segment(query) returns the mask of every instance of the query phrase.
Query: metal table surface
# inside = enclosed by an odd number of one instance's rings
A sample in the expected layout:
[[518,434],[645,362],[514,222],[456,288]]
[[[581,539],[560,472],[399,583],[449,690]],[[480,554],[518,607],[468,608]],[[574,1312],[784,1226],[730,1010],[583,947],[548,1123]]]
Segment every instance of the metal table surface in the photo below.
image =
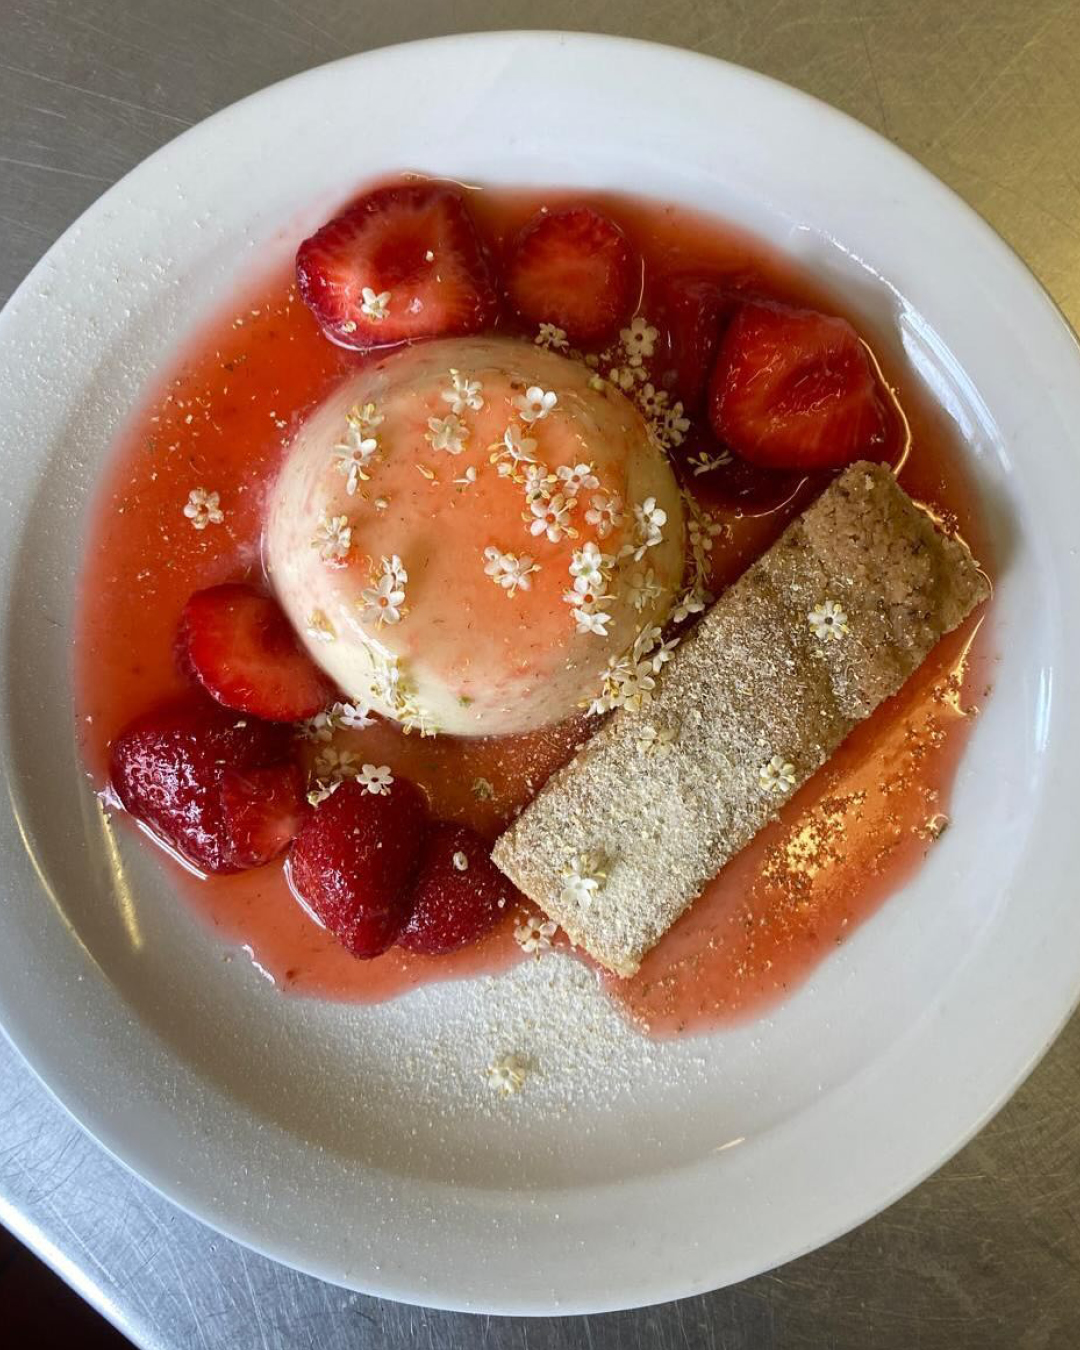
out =
[[[645,37],[729,58],[791,82],[845,109],[912,152],[978,208],[1031,265],[1075,325],[1080,320],[1080,0],[759,0],[137,0],[0,0],[0,301],[60,233],[102,190],[159,145],[204,116],[269,82],[352,51],[445,32],[521,27],[577,28]],[[221,1238],[149,1190],[83,1135],[0,1038],[0,1218],[141,1346],[175,1348],[480,1346],[493,1348],[562,1346],[816,1350],[1039,1349],[1080,1346],[1080,1020],[1074,1019],[1033,1076],[989,1127],[935,1176],[875,1220],[814,1254],[734,1288],[654,1309],[600,1317],[528,1322],[429,1312],[358,1296],[284,1269]]]

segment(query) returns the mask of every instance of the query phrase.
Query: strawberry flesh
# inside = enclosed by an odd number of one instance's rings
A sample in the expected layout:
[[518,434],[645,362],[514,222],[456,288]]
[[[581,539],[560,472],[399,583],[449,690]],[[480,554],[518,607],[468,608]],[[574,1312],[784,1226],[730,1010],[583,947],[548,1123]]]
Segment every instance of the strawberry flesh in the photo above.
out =
[[429,830],[413,889],[412,914],[398,942],[404,948],[429,955],[441,955],[474,943],[494,926],[501,914],[519,897],[515,888],[491,861],[489,845],[474,830],[458,825],[440,822]]
[[177,658],[181,669],[194,675],[212,697],[227,707],[272,721],[290,722],[313,716],[333,700],[334,686],[301,647],[287,618],[275,599],[242,583],[227,583],[193,593],[183,611],[177,637]]
[[111,783],[124,808],[170,847],[204,872],[219,873],[238,871],[254,864],[251,842],[241,839],[239,848],[234,846],[229,813],[223,800],[223,784],[227,774],[252,775],[264,770],[283,771],[291,767],[292,741],[289,729],[228,711],[201,694],[193,694],[155,709],[130,723],[110,746]]
[[731,303],[719,282],[701,277],[674,277],[659,290],[653,316],[661,337],[655,368],[658,386],[668,391],[673,400],[680,400],[689,414],[693,415],[701,409],[719,345],[723,323]]
[[406,779],[396,778],[386,793],[372,794],[355,780],[347,780],[313,810],[293,841],[288,864],[292,887],[317,920],[357,958],[377,957],[395,942],[409,918],[412,901],[411,882],[417,867],[428,820],[427,806],[421,791]]
[[298,763],[291,762],[262,768],[244,770],[228,766],[222,774],[220,791],[224,828],[230,842],[233,859],[244,867],[260,866],[276,857],[286,848],[300,828],[309,811],[305,798],[303,772]]
[[[299,291],[327,336],[343,347],[364,350],[417,339],[475,333],[493,320],[498,305],[482,244],[460,191],[433,183],[413,183],[380,188],[360,198],[301,244],[295,259]],[[384,318],[365,308],[365,288],[372,297],[388,293]]]
[[506,288],[509,299],[521,317],[532,326],[547,322],[564,329],[572,343],[583,345],[603,343],[628,318],[636,297],[641,264],[623,230],[612,220],[589,207],[582,206],[549,212],[539,212],[522,228],[507,263]]
[[731,321],[721,342],[709,390],[709,414],[716,437],[745,459],[764,468],[800,470],[836,469],[880,453],[885,441],[885,420],[871,363],[854,329],[843,319],[775,303],[753,302],[742,305]]

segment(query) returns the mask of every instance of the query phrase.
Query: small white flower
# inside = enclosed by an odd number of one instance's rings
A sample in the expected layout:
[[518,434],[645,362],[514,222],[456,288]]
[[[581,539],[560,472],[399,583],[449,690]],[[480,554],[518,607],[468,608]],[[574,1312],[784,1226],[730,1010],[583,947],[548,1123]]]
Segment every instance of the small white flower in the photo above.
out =
[[322,711],[300,724],[300,729],[303,735],[308,739],[319,742],[329,742],[334,735],[335,725],[332,715],[329,711]]
[[451,368],[449,373],[453,383],[452,388],[442,392],[441,398],[451,405],[451,412],[456,415],[460,415],[467,409],[477,411],[483,408],[482,385],[479,381],[470,381],[455,369]]
[[529,1067],[527,1063],[520,1055],[508,1054],[493,1060],[486,1069],[487,1085],[501,1097],[508,1097],[520,1091],[528,1075]]
[[602,553],[594,542],[589,541],[579,549],[574,551],[569,568],[570,575],[574,578],[574,589],[582,593],[594,591],[602,594],[606,588],[608,575],[614,562],[613,558]]
[[460,872],[464,872],[468,870],[469,862],[467,855],[462,851],[458,850],[452,856],[452,864],[455,870]]
[[387,795],[394,781],[393,774],[387,765],[377,766],[370,763],[364,763],[357,776],[359,783],[372,795]]
[[531,386],[522,394],[516,395],[512,401],[523,421],[530,424],[546,417],[558,403],[556,392],[544,390],[538,386]]
[[703,555],[710,553],[713,548],[713,540],[724,532],[724,526],[703,513],[699,513],[692,516],[688,524],[688,538],[691,550],[700,561],[704,562]]
[[795,769],[793,764],[786,761],[779,755],[773,755],[759,770],[759,786],[763,792],[783,792],[795,786]]
[[664,412],[661,425],[663,442],[667,445],[681,445],[690,426],[690,422],[684,413],[684,408],[681,402],[677,401]]
[[635,504],[633,508],[635,521],[634,542],[624,546],[622,552],[624,556],[633,556],[634,560],[640,562],[648,549],[659,545],[662,541],[662,527],[667,521],[667,513],[657,505],[654,497],[650,497],[640,504]]
[[573,856],[562,869],[563,885],[559,901],[564,904],[572,904],[587,910],[606,880],[607,875],[604,869],[604,859],[600,853],[593,851]]
[[352,730],[364,729],[374,724],[374,719],[369,708],[359,703],[353,702],[338,702],[330,709],[330,714],[336,725]]
[[576,498],[581,492],[595,489],[599,487],[599,481],[593,472],[593,465],[585,463],[572,466],[559,466],[555,472],[562,483],[561,489],[568,498]]
[[391,558],[383,557],[380,562],[381,573],[375,583],[362,591],[362,618],[380,626],[384,623],[395,624],[400,621],[405,600],[405,587],[408,577],[399,557],[394,554]]
[[388,314],[391,291],[376,293],[371,287],[362,287],[362,296],[361,313],[375,321],[380,321],[386,318]]
[[472,486],[477,480],[478,472],[475,466],[469,466],[464,471],[461,477],[454,479],[454,484],[463,487]]
[[711,601],[711,597],[708,592],[695,585],[685,592],[670,615],[671,622],[681,622],[693,614],[701,613]]
[[446,451],[454,456],[463,452],[469,433],[468,428],[461,421],[457,415],[451,413],[442,418],[433,417],[428,420],[428,430],[424,435],[435,451]]
[[323,610],[317,609],[308,614],[305,630],[307,635],[316,641],[327,643],[336,640],[336,632]]
[[552,350],[563,351],[567,350],[569,346],[567,334],[565,330],[551,323],[540,323],[539,332],[533,341],[538,345]]
[[511,596],[519,588],[525,591],[531,589],[530,575],[539,571],[539,567],[529,555],[518,555],[508,552],[503,552],[493,546],[489,546],[484,552],[485,560],[485,574],[489,576]]
[[572,610],[572,616],[576,622],[576,631],[578,635],[595,634],[604,637],[608,636],[608,625],[611,621],[612,617],[609,613],[594,606],[581,606]]
[[650,358],[654,353],[656,340],[659,335],[658,330],[650,325],[644,317],[636,317],[627,328],[620,330],[620,337],[623,348],[629,358]]
[[552,941],[557,931],[557,924],[549,919],[543,919],[538,915],[531,915],[520,925],[514,928],[514,938],[523,951],[538,958],[552,947]]
[[311,542],[312,546],[318,549],[322,560],[329,563],[336,564],[343,561],[349,552],[352,540],[350,523],[345,515],[328,517],[325,512],[320,517],[316,532]]
[[360,772],[356,756],[352,752],[339,750],[332,746],[328,746],[315,757],[314,770],[316,778],[333,782],[355,777]]
[[557,494],[547,501],[536,501],[531,504],[531,511],[534,518],[530,525],[530,533],[535,536],[545,535],[550,542],[557,543],[567,534],[571,533],[569,521],[570,515],[570,506],[561,494]]
[[646,383],[637,396],[637,401],[647,419],[656,419],[662,417],[667,405],[669,396],[666,391],[657,389],[650,383]]
[[842,607],[831,600],[827,599],[808,613],[807,617],[815,636],[821,641],[826,642],[830,640],[840,641],[849,631],[848,617]]
[[316,780],[306,795],[310,805],[317,806],[331,796],[341,785],[344,779],[336,779],[332,781]]
[[607,380],[625,393],[631,391],[635,384],[635,369],[631,366],[621,366],[609,368]]
[[511,423],[504,433],[502,444],[504,448],[498,455],[507,455],[512,466],[535,463],[536,440],[523,434],[521,428],[515,423]]
[[680,637],[676,637],[661,643],[651,652],[651,661],[654,672],[659,673],[663,666],[672,659],[673,652],[680,642]]
[[604,539],[623,522],[623,508],[622,501],[618,494],[602,492],[594,495],[591,499],[591,506],[585,516],[586,521],[595,527],[598,537]]
[[644,755],[651,755],[661,758],[665,757],[669,754],[676,739],[676,732],[670,728],[658,729],[650,724],[642,728],[637,743],[637,750]]
[[650,567],[644,571],[635,571],[630,578],[630,599],[635,609],[639,612],[653,604],[662,595],[662,588],[656,577],[654,569]]
[[732,463],[732,456],[728,450],[721,448],[717,453],[711,454],[703,450],[698,455],[690,457],[688,461],[693,471],[694,476],[700,476],[715,469]]
[[220,497],[218,492],[210,492],[200,487],[191,490],[187,502],[183,508],[183,515],[192,522],[195,529],[199,531],[206,529],[208,525],[223,523],[224,514],[220,507]]
[[[544,465],[538,464],[526,464],[524,468],[525,502],[531,506],[536,502],[549,500],[552,495],[552,489],[558,480],[555,476],[549,473]],[[504,468],[500,464],[500,471]]]

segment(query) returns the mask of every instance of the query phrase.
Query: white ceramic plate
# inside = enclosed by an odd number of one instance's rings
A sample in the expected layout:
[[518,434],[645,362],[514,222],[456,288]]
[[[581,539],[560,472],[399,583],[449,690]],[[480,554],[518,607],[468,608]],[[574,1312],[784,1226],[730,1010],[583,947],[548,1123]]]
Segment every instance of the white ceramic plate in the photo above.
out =
[[[233,1237],[323,1277],[393,1298],[458,1308],[530,1313],[621,1308],[706,1290],[790,1259],[865,1219],[937,1167],[1009,1094],[1059,1030],[1080,988],[1080,911],[1073,894],[1079,715],[1076,508],[1080,495],[1080,360],[1069,332],[1030,274],[972,212],[907,157],[831,109],[754,74],[686,53],[604,37],[505,34],[447,39],[362,55],[290,80],[217,115],[156,154],[101,199],[50,251],[0,317],[0,469],[4,478],[3,759],[13,814],[1,824],[0,1015],[10,1036],[66,1106],[108,1148],[166,1194]],[[147,378],[256,260],[281,256],[358,182],[405,165],[469,180],[624,188],[701,207],[748,226],[817,270],[895,338],[961,429],[999,542],[995,688],[960,770],[951,829],[920,874],[774,1015],[727,1034],[657,1048],[624,1033],[579,966],[557,957],[482,984],[442,986],[373,1010],[285,999],[178,905],[150,847],[104,823],[74,757],[69,662],[81,525],[109,441]],[[526,1048],[543,1068],[516,1100],[495,1103],[481,1076],[489,1055]]]

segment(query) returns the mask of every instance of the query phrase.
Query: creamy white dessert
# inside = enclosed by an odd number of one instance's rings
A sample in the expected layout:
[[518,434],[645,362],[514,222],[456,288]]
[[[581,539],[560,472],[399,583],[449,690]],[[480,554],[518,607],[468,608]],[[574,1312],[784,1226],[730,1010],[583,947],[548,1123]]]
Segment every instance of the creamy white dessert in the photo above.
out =
[[368,364],[314,411],[297,434],[272,493],[266,536],[266,564],[279,599],[313,656],[351,698],[417,730],[466,735],[506,734],[553,723],[592,701],[610,661],[628,650],[641,630],[664,620],[683,581],[684,517],[676,478],[635,406],[587,367],[521,340],[485,337],[421,343]]

